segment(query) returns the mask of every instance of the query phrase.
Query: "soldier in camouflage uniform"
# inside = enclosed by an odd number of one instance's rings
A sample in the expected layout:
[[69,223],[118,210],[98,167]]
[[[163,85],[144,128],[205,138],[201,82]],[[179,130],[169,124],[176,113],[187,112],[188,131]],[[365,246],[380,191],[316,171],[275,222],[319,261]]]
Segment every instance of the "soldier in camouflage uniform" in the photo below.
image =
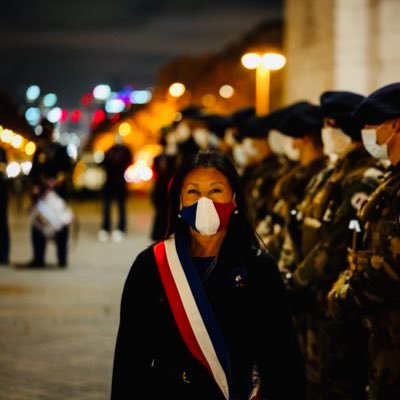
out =
[[361,224],[356,228],[352,247],[349,251],[349,268],[327,296],[332,310],[345,310],[347,315],[358,311],[368,331],[368,369],[369,375],[368,400],[387,400],[400,399],[400,82],[383,87],[369,95],[355,111],[354,118],[363,124],[362,136],[365,148],[376,158],[389,160],[391,165],[384,179],[358,214]]
[[266,244],[270,254],[278,260],[284,238],[283,234],[292,217],[291,211],[301,200],[304,196],[306,187],[311,178],[327,165],[327,157],[323,155],[323,149],[320,131],[323,123],[319,107],[306,102],[301,102],[291,106],[276,126],[282,134],[292,139],[293,147],[299,151],[299,162],[279,178],[273,188],[272,195],[266,210],[266,216],[263,220],[264,224],[259,224],[257,231]]
[[271,197],[272,190],[274,185],[278,179],[288,168],[288,161],[285,157],[273,153],[268,143],[268,133],[269,129],[266,127],[265,122],[261,117],[254,116],[249,119],[241,126],[237,136],[242,150],[246,157],[247,164],[241,176],[242,187],[244,188],[246,207],[250,221],[255,228],[265,215],[266,211],[266,203]]
[[[349,92],[330,92],[322,93],[320,100],[325,123],[322,132],[325,152],[330,155],[333,163],[316,177],[307,189],[307,195],[297,210],[297,219],[300,225],[301,237],[299,253],[300,262],[292,273],[292,282],[294,289],[298,294],[307,293],[307,308],[300,320],[307,332],[304,338],[307,372],[310,384],[309,398],[328,399],[363,399],[365,395],[366,377],[366,335],[359,319],[345,326],[341,323],[327,318],[325,297],[341,271],[346,268],[347,248],[351,239],[351,232],[349,228],[363,202],[367,201],[369,194],[377,187],[379,177],[382,173],[376,162],[366,151],[362,145],[359,126],[351,122],[351,113],[362,100],[362,96]],[[280,266],[290,271],[294,265],[282,265],[285,260],[280,259]]]

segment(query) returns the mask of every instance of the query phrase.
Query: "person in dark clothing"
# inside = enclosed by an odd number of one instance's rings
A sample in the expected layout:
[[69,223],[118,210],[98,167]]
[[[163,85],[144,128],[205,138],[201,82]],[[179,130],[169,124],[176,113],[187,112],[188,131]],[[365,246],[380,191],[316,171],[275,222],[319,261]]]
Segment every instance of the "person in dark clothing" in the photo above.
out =
[[127,277],[122,296],[120,321],[114,360],[111,399],[156,399],[163,398],[200,400],[303,399],[305,387],[304,366],[280,274],[274,261],[263,248],[244,212],[244,201],[237,172],[228,157],[217,151],[208,150],[192,155],[178,170],[171,183],[169,195],[169,225],[166,240],[152,245],[138,255]]
[[167,126],[162,129],[162,135],[160,143],[163,147],[162,153],[155,157],[153,161],[154,185],[151,194],[151,200],[155,210],[151,234],[151,239],[155,241],[163,239],[166,233],[168,218],[168,204],[166,200],[168,196],[168,186],[170,181],[176,170],[178,158],[176,140],[176,135],[172,126]]
[[[41,137],[33,157],[32,167],[28,177],[31,179],[32,187],[31,195],[34,206],[48,191],[54,191],[59,196],[65,200],[67,200],[69,181],[72,170],[72,163],[65,146],[59,143],[54,141],[54,125],[46,119],[41,121],[42,130]],[[42,230],[33,222],[31,234],[33,249],[33,259],[27,265],[27,267],[38,268],[45,266],[45,255],[46,245],[48,238]],[[53,238],[56,244],[57,250],[58,265],[63,268],[67,266],[67,252],[69,232],[69,226],[66,225],[56,232]]]
[[6,265],[9,263],[10,241],[8,221],[8,200],[7,191],[6,170],[7,164],[6,151],[0,147],[0,265]]
[[103,191],[103,211],[102,226],[99,232],[98,237],[100,241],[107,241],[110,235],[112,226],[111,217],[111,212],[112,202],[115,200],[117,204],[119,217],[117,228],[112,233],[112,240],[116,242],[123,240],[126,230],[126,210],[127,184],[124,175],[126,170],[132,162],[132,153],[129,147],[123,144],[121,136],[117,134],[115,139],[116,143],[106,151],[104,159],[102,164],[106,173],[106,179]]

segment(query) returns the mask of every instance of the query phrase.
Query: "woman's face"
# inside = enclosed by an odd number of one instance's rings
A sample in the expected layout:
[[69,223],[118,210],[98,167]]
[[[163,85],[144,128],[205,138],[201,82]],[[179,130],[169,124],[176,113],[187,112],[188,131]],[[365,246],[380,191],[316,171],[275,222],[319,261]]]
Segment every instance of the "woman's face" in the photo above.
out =
[[202,197],[206,197],[218,203],[227,203],[233,200],[233,191],[227,178],[219,170],[212,168],[207,168],[199,167],[188,173],[184,179],[181,194],[181,198],[182,206],[190,206]]

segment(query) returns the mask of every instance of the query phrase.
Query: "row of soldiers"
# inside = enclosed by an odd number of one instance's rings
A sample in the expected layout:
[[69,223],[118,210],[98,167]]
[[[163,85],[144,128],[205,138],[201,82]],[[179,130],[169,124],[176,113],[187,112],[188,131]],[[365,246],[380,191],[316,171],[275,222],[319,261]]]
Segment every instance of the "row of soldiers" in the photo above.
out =
[[[383,87],[366,97],[347,91],[327,91],[322,94],[318,105],[303,101],[289,105],[262,117],[254,115],[254,108],[245,108],[229,116],[205,115],[193,106],[183,110],[180,121],[165,129],[163,137],[165,150],[155,161],[156,181],[153,198],[156,209],[161,202],[165,212],[165,192],[176,165],[189,153],[201,149],[215,147],[229,154],[239,169],[246,197],[249,217],[258,233],[277,262],[285,282],[306,364],[308,384],[308,399],[400,399],[400,82]],[[153,240],[161,239],[165,226],[156,221]]]

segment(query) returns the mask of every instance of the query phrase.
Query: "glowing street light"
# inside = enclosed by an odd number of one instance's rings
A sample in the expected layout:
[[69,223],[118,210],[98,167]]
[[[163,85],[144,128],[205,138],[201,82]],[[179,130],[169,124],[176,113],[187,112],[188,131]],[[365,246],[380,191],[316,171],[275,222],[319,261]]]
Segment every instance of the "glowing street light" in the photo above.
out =
[[275,53],[265,53],[261,55],[254,53],[248,53],[242,56],[241,61],[243,66],[248,69],[256,69],[256,115],[266,115],[269,111],[269,103],[270,81],[270,70],[279,70],[285,65],[286,59],[283,55]]
[[169,91],[169,94],[173,97],[179,97],[183,95],[186,89],[184,84],[178,82],[174,82],[176,83],[171,84],[168,91]]

